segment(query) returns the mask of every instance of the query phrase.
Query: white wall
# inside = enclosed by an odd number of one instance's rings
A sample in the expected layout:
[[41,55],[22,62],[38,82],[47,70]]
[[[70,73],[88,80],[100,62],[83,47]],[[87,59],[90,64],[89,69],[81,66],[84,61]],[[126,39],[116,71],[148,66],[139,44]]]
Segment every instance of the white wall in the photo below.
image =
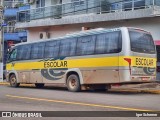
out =
[[39,40],[39,32],[49,32],[51,36],[51,38],[53,38],[63,36],[69,33],[70,33],[81,31],[81,25],[69,25],[65,26],[60,26],[50,27],[46,27],[32,28],[28,29],[28,35],[27,39],[29,39],[26,41],[34,41]]
[[125,26],[130,27],[134,27],[141,28],[150,32],[151,32],[152,35],[154,40],[160,40],[160,17],[156,17],[158,18],[146,18],[134,20],[129,20],[119,21],[109,22],[99,23],[95,24],[95,27],[100,27],[98,26],[103,27],[109,28],[120,27]]
[[106,28],[112,28],[125,26],[130,27],[134,27],[141,28],[145,30],[150,31],[153,36],[153,39],[156,40],[160,40],[160,17],[157,18],[148,18],[133,20],[126,20],[122,21],[106,22],[93,23],[85,24],[74,24],[70,25],[54,26],[45,27],[31,28],[28,29],[29,33],[28,34],[28,41],[34,41],[39,40],[39,32],[48,32],[50,33],[52,38],[67,35],[65,34],[81,31],[82,27],[101,28],[99,27]]

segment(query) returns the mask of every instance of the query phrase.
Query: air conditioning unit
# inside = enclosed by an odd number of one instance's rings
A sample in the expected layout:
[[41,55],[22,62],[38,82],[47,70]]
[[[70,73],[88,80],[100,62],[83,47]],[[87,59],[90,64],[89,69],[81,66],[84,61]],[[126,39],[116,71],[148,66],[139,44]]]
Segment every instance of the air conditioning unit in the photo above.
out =
[[39,34],[39,38],[42,39],[49,39],[50,37],[50,33],[46,32],[40,32]]

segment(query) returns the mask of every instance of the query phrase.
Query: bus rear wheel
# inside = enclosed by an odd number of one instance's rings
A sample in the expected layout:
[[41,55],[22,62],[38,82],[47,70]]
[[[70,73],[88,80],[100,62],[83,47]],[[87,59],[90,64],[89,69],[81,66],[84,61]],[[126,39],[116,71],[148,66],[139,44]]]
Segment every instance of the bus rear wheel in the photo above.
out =
[[35,83],[36,88],[40,88],[44,87],[44,84],[42,83]]
[[67,87],[69,91],[74,92],[79,92],[81,89],[80,81],[78,76],[74,74],[71,74],[67,79]]
[[15,75],[13,74],[12,74],[9,79],[10,85],[12,87],[19,87],[20,83],[17,83],[17,80]]

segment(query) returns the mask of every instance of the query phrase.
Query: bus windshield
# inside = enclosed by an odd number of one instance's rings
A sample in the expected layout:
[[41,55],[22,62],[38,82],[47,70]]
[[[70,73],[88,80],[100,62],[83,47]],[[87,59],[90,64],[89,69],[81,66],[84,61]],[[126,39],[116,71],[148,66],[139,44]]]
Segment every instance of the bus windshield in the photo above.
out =
[[144,31],[140,31],[131,29],[132,30],[129,30],[130,39],[131,43],[131,51],[136,52],[142,53],[155,54],[155,47],[152,36],[150,36],[152,35]]

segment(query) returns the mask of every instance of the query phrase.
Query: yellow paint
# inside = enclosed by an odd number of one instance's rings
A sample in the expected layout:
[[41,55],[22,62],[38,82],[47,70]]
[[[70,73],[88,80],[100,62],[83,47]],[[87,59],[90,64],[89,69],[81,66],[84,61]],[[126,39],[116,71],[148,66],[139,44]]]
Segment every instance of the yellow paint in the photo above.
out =
[[105,108],[109,108],[122,110],[137,111],[146,111],[150,112],[154,111],[155,113],[155,110],[140,109],[136,108],[130,108],[126,107],[114,106],[105,105],[97,104],[84,103],[80,102],[72,102],[60,100],[47,99],[41,98],[37,98],[29,97],[19,96],[9,95],[5,95],[8,97],[22,99],[33,100],[37,101],[52,102],[56,103],[69,104],[74,105],[87,106],[94,107]]
[[5,82],[0,82],[0,85],[9,85],[9,83]]
[[[109,57],[93,58],[86,58],[78,59],[64,60],[48,61],[49,62],[55,62],[59,65],[63,62],[67,61],[67,66],[66,68],[84,68],[101,67],[111,67],[120,66],[124,67],[125,66],[129,66],[128,62],[124,60],[124,58],[128,58],[132,59],[131,66],[146,67],[156,67],[156,58],[149,58],[139,57],[125,56],[121,56],[119,57]],[[16,62],[14,66],[10,63],[11,64],[7,64],[7,70],[25,70],[40,69],[44,69],[44,61],[40,62]],[[137,58],[141,59],[145,59],[149,61],[152,60],[153,62],[153,64],[149,65],[138,65],[136,64],[136,60]],[[63,66],[57,66],[55,67],[49,67],[52,68],[64,68]]]

